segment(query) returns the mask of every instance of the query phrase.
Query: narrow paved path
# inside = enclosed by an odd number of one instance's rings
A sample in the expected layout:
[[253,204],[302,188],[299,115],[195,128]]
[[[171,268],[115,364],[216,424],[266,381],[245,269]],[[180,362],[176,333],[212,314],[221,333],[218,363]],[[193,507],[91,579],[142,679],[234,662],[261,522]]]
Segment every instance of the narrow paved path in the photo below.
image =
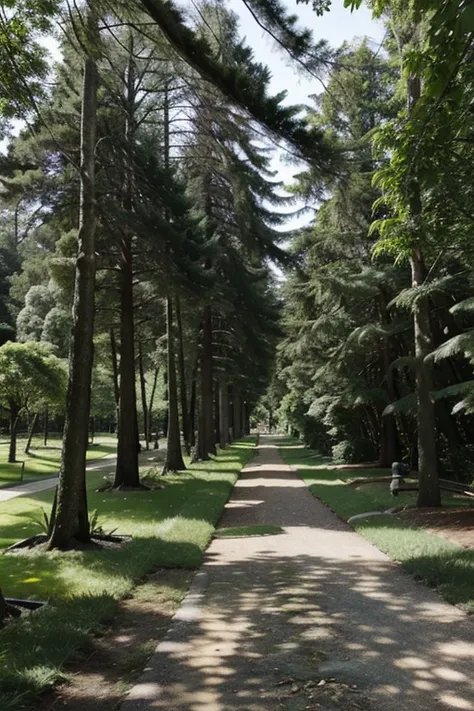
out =
[[[15,485],[0,488],[0,503],[1,503],[20,496],[30,495],[51,489],[55,487],[58,480],[58,475],[52,476]],[[116,454],[109,454],[87,465],[86,471],[95,471],[99,470],[110,471],[115,467]]]
[[[30,495],[55,488],[58,480],[58,475],[52,476],[15,485],[2,487],[0,489],[0,503],[1,503],[20,496]],[[86,467],[86,472],[95,471],[102,471],[105,473],[110,473],[114,471],[116,464],[116,454],[111,453],[91,462]],[[145,450],[140,453],[139,461],[140,465],[145,465],[149,463],[151,467],[155,461],[154,450]],[[159,450],[161,459],[166,452],[166,447]],[[162,463],[160,458],[160,464]]]
[[276,524],[284,527],[284,534],[266,537],[215,539],[208,549],[204,563],[165,640],[161,642],[143,674],[122,706],[122,711],[237,711],[362,709],[376,711],[435,711],[443,709],[474,709],[474,622],[414,580],[313,498],[297,475],[283,464],[276,448],[264,437],[256,461],[242,473],[220,524],[226,527],[241,524]]

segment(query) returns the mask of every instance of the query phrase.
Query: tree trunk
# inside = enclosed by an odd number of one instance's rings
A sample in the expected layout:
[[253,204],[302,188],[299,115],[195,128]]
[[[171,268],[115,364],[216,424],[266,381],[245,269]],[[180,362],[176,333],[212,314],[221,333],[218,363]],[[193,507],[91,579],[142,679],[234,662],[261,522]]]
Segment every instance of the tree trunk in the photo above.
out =
[[114,329],[110,328],[110,339],[111,355],[113,376],[114,396],[116,408],[116,417],[117,429],[118,431],[119,409],[119,401],[120,397],[119,388],[119,372],[117,352],[115,333]]
[[8,463],[16,463],[17,431],[19,415],[19,411],[16,405],[10,403],[10,439],[9,450]]
[[233,390],[233,395],[232,399],[233,403],[233,439],[235,440],[240,439],[242,435],[241,426],[241,399],[240,394],[234,385]]
[[44,413],[44,420],[43,437],[43,441],[44,447],[46,447],[48,442],[49,432],[49,409],[50,408],[46,407]]
[[219,416],[220,426],[219,430],[220,434],[219,443],[222,450],[228,445],[229,439],[229,410],[228,387],[227,383],[221,381],[219,389]]
[[56,494],[57,504],[47,548],[69,548],[74,538],[85,543],[90,540],[85,477],[93,356],[93,334],[94,330],[96,257],[95,252],[96,215],[95,200],[95,158],[97,111],[97,93],[98,75],[95,55],[98,41],[98,18],[90,4],[86,23],[90,42],[84,65],[81,125],[81,154],[78,253],[76,264],[72,334],[69,361],[69,372],[62,454],[58,488]]
[[[153,413],[152,415],[154,401],[159,373],[159,369],[158,366],[155,370],[152,388],[150,399],[148,407],[148,433],[147,438],[150,443],[152,439],[152,427]],[[156,442],[158,439],[158,433],[156,436]],[[155,447],[156,450],[159,447]]]
[[120,368],[118,436],[117,457],[114,486],[139,487],[138,447],[138,435],[136,405],[135,363],[134,331],[133,274],[133,264],[131,238],[127,235],[122,239],[121,300],[121,349]]
[[221,428],[220,419],[220,410],[219,406],[220,392],[220,385],[218,381],[214,381],[214,441],[217,446],[220,442],[220,426]]
[[[431,328],[429,300],[421,298],[416,302],[414,309],[415,362],[415,371],[417,407],[418,465],[419,477],[418,506],[441,506],[441,501],[436,452],[436,426],[434,404],[431,396],[432,384],[431,375],[425,360],[433,348]],[[424,235],[422,221],[422,208],[419,182],[414,178],[410,186],[410,214],[418,240],[418,245],[413,248],[410,260],[413,288],[420,287],[427,277],[422,250],[420,244]],[[412,112],[421,96],[421,81],[419,77],[408,77],[407,87],[408,103],[408,114]]]
[[[139,486],[139,466],[138,462],[139,444],[136,398],[135,353],[133,276],[133,241],[130,229],[126,224],[122,233],[120,258],[121,280],[121,353],[120,364],[119,409],[117,458],[114,487],[124,486],[133,488]],[[134,43],[132,30],[129,34],[129,57],[125,81],[126,103],[123,205],[126,211],[133,212],[133,147],[135,135],[135,105],[136,97]]]
[[29,431],[28,436],[27,442],[24,450],[25,454],[29,454],[30,448],[31,448],[31,444],[34,433],[35,428],[38,420],[38,413],[35,413],[32,420]]
[[200,364],[200,407],[198,433],[198,440],[196,448],[196,458],[199,460],[208,460],[210,454],[216,454],[214,438],[213,407],[212,346],[212,311],[211,306],[206,306],[202,318],[202,342]]
[[189,438],[191,447],[194,447],[196,443],[196,414],[197,392],[197,364],[196,364],[193,371],[193,375],[191,385],[191,391],[189,417],[189,428],[190,426]]
[[167,302],[167,353],[168,387],[168,429],[167,452],[166,460],[163,469],[163,473],[171,471],[180,471],[185,469],[184,461],[182,457],[180,437],[178,403],[178,397],[176,377],[176,371],[174,345],[173,320],[173,310],[172,299],[168,295]]
[[241,401],[241,428],[242,436],[246,435],[247,433],[247,407],[246,402],[244,398],[242,398]]
[[[418,454],[419,489],[417,506],[422,507],[432,507],[441,505],[436,450],[436,428],[434,403],[431,396],[432,386],[432,379],[425,359],[432,349],[429,303],[427,299],[420,299],[415,306],[414,319],[415,345],[415,366],[417,409]],[[421,286],[426,276],[422,255],[420,249],[415,249],[411,255],[412,287]]]
[[146,450],[149,450],[149,438],[148,415],[148,410],[146,396],[146,385],[143,362],[142,345],[141,338],[138,343],[138,359],[140,383],[140,387],[141,395],[143,416],[144,430],[145,442]]
[[180,301],[179,296],[176,296],[176,314],[178,334],[178,365],[179,371],[180,393],[183,438],[185,446],[186,452],[189,455],[191,451],[191,447],[190,426],[187,395],[186,376],[185,368],[184,345]]

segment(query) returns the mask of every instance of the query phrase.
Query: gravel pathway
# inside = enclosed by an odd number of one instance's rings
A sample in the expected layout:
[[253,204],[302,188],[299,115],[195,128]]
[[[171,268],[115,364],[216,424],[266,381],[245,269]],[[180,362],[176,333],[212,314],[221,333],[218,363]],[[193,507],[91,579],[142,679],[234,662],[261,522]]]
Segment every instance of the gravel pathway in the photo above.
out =
[[168,634],[161,643],[123,705],[121,711],[149,711],[159,709],[170,711],[288,711],[350,709],[378,711],[435,711],[443,709],[474,709],[474,623],[459,610],[441,601],[437,595],[413,580],[376,548],[349,528],[309,493],[302,481],[285,465],[270,440],[263,436],[256,461],[242,473],[220,525],[275,524],[284,527],[284,534],[265,537],[215,539],[209,547],[203,565]]

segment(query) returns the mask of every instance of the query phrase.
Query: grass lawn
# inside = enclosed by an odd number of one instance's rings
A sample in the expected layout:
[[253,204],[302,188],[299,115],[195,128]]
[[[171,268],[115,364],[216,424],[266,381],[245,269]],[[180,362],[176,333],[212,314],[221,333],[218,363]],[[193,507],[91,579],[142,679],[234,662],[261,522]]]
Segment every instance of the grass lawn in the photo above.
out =
[[[34,437],[29,455],[24,454],[24,448],[26,444],[26,439],[19,439],[17,443],[17,456],[18,462],[12,464],[7,462],[8,457],[9,443],[4,438],[0,443],[0,486],[6,486],[20,483],[22,468],[21,462],[25,461],[24,476],[25,481],[57,474],[61,451],[61,439],[51,439],[45,448],[42,437]],[[116,451],[116,439],[110,435],[100,435],[95,437],[94,444],[89,446],[87,453],[87,460],[99,459]]]
[[[198,566],[240,470],[253,456],[253,440],[233,444],[212,461],[193,464],[182,474],[160,478],[165,488],[152,491],[99,493],[94,488],[104,480],[100,472],[89,474],[89,507],[99,511],[99,522],[106,530],[117,529],[117,533],[132,535],[133,540],[120,549],[107,550],[42,553],[27,556],[0,556],[0,582],[7,596],[48,600],[50,604],[40,612],[10,624],[0,634],[0,708],[5,711],[27,707],[34,695],[40,692],[60,678],[62,666],[84,642],[89,632],[96,629],[113,618],[119,600],[130,593],[143,576],[159,567],[176,567],[191,568]],[[53,492],[44,492],[29,498],[17,498],[0,505],[0,547],[39,531],[29,517],[50,506]]]
[[[384,515],[357,519],[351,522],[352,527],[395,560],[400,562],[415,578],[436,589],[449,602],[460,605],[469,612],[474,612],[474,551],[464,549],[445,539],[408,524],[395,516]],[[388,470],[375,469],[361,470],[340,470],[327,468],[330,462],[321,458],[315,458],[315,453],[289,442],[279,449],[285,462],[294,467],[308,486],[311,492],[344,520],[358,514],[376,511],[383,511],[391,507],[415,502],[415,493],[403,492],[395,499],[390,496],[388,483],[367,485],[359,488],[347,487],[346,482],[361,477],[373,477],[390,474]],[[443,505],[460,505],[462,501],[443,491]]]

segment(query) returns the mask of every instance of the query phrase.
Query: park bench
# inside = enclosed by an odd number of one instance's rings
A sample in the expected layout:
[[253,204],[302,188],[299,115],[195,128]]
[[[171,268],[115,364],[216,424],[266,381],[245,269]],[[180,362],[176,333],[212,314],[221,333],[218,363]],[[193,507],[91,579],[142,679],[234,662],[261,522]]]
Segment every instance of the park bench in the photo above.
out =
[[[414,491],[418,490],[418,482],[410,483],[404,481],[410,473],[410,466],[402,462],[393,462],[392,467],[392,477],[390,483],[390,491],[393,496],[398,496],[398,493],[404,491]],[[439,479],[439,484],[441,489],[469,497],[474,497],[474,488],[463,483],[444,479]],[[418,477],[415,471],[412,475],[413,478]]]

